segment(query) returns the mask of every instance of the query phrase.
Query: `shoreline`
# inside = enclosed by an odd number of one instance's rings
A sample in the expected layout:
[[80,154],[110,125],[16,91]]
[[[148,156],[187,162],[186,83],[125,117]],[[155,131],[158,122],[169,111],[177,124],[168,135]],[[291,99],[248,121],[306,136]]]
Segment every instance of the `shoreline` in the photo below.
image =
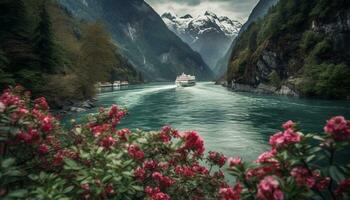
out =
[[302,96],[297,92],[288,86],[287,85],[283,85],[279,88],[261,83],[256,87],[249,85],[245,84],[233,83],[221,82],[217,82],[214,84],[220,85],[227,88],[237,92],[247,92],[259,94],[266,94],[284,96],[299,98]]

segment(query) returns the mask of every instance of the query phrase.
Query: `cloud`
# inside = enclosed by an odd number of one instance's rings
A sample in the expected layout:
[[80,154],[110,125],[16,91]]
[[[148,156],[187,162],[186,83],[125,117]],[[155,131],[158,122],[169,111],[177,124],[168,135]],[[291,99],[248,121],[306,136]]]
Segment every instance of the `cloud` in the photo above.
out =
[[257,4],[258,0],[146,0],[146,2],[150,4],[160,15],[166,12],[173,12],[181,16],[186,14],[190,14],[194,16],[203,15],[207,10],[215,13],[220,16],[227,16],[238,21],[245,22],[249,16],[250,12],[254,7]]

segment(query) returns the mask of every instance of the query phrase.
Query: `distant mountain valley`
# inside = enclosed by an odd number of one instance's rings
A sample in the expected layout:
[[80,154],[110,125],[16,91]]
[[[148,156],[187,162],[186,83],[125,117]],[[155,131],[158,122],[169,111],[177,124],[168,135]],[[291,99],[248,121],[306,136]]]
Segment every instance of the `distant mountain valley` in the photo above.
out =
[[191,47],[195,51],[199,52],[204,60],[214,72],[215,74],[219,73],[214,68],[219,59],[227,52],[232,42],[236,37],[241,29],[242,25],[239,21],[230,19],[224,16],[220,16],[207,10],[204,14],[196,17],[194,17],[188,14],[180,17],[173,13],[167,12],[162,15],[162,19],[171,31],[172,31]]

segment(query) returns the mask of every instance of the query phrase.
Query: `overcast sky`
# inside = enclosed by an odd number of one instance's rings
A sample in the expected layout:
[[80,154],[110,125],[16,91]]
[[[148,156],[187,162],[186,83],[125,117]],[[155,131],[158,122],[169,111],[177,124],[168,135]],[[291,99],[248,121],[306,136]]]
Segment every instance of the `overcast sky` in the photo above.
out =
[[192,14],[190,15],[196,16],[204,14],[208,10],[213,12],[220,16],[226,16],[237,20],[242,22],[242,23],[246,21],[250,13],[256,4],[257,4],[258,0],[144,0],[148,3],[161,15],[165,12],[171,12],[175,13],[180,16],[187,14]]

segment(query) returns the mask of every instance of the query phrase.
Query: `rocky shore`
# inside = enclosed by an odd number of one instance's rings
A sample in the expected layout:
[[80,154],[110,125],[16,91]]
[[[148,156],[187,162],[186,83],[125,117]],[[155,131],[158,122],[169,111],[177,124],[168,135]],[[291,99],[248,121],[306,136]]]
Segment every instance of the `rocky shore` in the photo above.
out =
[[296,97],[300,97],[300,94],[296,91],[294,90],[290,87],[286,85],[282,85],[282,86],[278,88],[270,85],[268,85],[261,83],[257,86],[256,87],[249,85],[236,83],[232,82],[233,83],[227,83],[227,81],[222,81],[216,83],[233,90],[233,91],[242,92],[248,92],[262,94],[271,94],[287,96]]
[[60,115],[65,115],[69,113],[74,113],[85,112],[91,109],[96,107],[96,105],[97,99],[94,98],[83,101],[71,101],[69,100],[67,101],[59,108],[54,109],[53,112]]

